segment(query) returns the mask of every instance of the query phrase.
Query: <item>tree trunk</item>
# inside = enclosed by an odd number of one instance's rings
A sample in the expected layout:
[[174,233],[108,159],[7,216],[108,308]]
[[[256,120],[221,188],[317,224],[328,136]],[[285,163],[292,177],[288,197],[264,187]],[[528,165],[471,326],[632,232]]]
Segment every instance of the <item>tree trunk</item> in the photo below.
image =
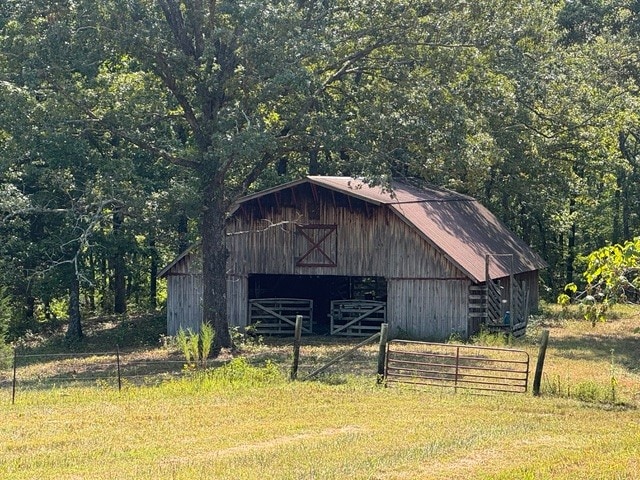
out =
[[226,312],[226,265],[228,254],[225,231],[226,213],[223,182],[215,177],[205,183],[203,191],[203,207],[201,227],[203,270],[203,322],[212,325],[215,331],[214,351],[218,351],[222,348],[229,348],[233,346],[230,334]]
[[123,244],[122,228],[124,216],[121,210],[116,210],[113,215],[113,226],[115,246],[115,252],[112,261],[113,270],[114,306],[114,313],[118,314],[122,314],[126,312],[126,283]]
[[309,152],[309,165],[308,169],[309,175],[318,175],[319,173],[318,150],[314,149]]
[[159,265],[155,239],[151,239],[149,244],[150,248],[150,277],[149,298],[149,302],[150,308],[155,310],[157,306],[157,283],[158,265]]
[[70,278],[69,293],[69,305],[68,309],[69,319],[69,325],[66,334],[66,338],[69,340],[79,340],[83,338],[83,334],[81,322],[80,305],[80,287],[78,277],[74,271]]
[[113,309],[111,281],[109,273],[107,257],[103,255],[100,259],[100,276],[101,274],[100,293],[101,298],[100,302],[100,306],[102,313],[112,313]]
[[[575,246],[576,240],[576,224],[573,220],[569,232],[568,240],[567,255],[565,265],[565,274],[566,272],[565,280],[566,284],[574,282],[574,263],[576,256],[576,250]],[[575,200],[571,198],[570,203],[570,210],[569,212],[571,216],[574,212],[575,206]]]
[[94,252],[90,252],[88,257],[89,261],[89,273],[90,285],[87,292],[86,297],[86,306],[93,314],[96,310],[96,286],[96,264]]

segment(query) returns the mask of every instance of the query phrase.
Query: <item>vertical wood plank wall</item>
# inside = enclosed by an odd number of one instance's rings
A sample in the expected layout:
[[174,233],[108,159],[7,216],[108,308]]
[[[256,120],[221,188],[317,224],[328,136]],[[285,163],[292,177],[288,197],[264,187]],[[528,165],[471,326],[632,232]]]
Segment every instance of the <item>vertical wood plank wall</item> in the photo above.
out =
[[[470,279],[409,225],[384,206],[376,206],[335,194],[320,191],[317,198],[297,195],[295,208],[262,198],[258,212],[256,204],[236,213],[229,226],[228,246],[230,254],[228,264],[227,312],[230,325],[245,326],[248,318],[248,276],[254,274],[369,276],[378,276],[387,278],[387,316],[392,336],[404,335],[424,339],[445,339],[454,332],[467,337],[468,324]],[[194,328],[201,320],[201,286],[200,267],[195,252],[177,263],[168,274],[169,297],[167,303],[168,333],[173,335],[180,325]],[[336,267],[320,266],[296,266],[296,250],[300,250],[300,233],[296,234],[296,225],[337,225],[336,251],[337,263]],[[517,277],[530,285],[532,306],[537,306],[537,271]],[[196,292],[189,297],[189,288]]]
[[[229,281],[229,318],[235,325],[247,320],[247,279],[250,274],[378,276],[387,277],[387,318],[393,335],[405,334],[417,338],[445,338],[455,332],[464,336],[467,332],[468,298],[469,280],[435,248],[392,212],[383,207],[355,208],[351,206],[337,206],[328,201],[313,206],[318,217],[312,220],[304,214],[312,207],[302,198],[297,208],[271,208],[263,214],[275,227],[266,228],[267,224],[263,219],[254,215],[238,215],[230,228],[229,247],[230,255],[229,264],[233,277],[244,281]],[[296,267],[296,224],[314,224],[337,225],[337,267]]]
[[227,318],[230,326],[238,326],[242,327],[247,325],[248,315],[248,275],[230,275],[227,280]]
[[[459,278],[465,276],[439,252],[418,235],[414,230],[386,208],[370,206],[368,211],[323,205],[320,209],[320,219],[310,220],[299,211],[291,208],[274,209],[266,214],[270,222],[279,226],[265,229],[266,221],[252,217],[245,219],[239,216],[230,228],[229,247],[231,273],[237,275],[261,274],[316,275],[377,276],[403,278]],[[318,224],[337,225],[337,267],[297,267],[295,255],[295,223],[300,224],[314,223]]]
[[388,281],[388,299],[387,306],[389,315],[393,320],[389,326],[394,337],[402,337],[406,336],[430,340],[445,339],[454,334],[459,334],[463,337],[467,337],[468,294],[470,282],[466,280],[392,280]]
[[198,274],[179,274],[168,276],[167,280],[168,284],[167,287],[170,294],[167,298],[167,333],[174,336],[181,328],[185,330],[190,329],[195,332],[199,332],[202,319],[202,276]]

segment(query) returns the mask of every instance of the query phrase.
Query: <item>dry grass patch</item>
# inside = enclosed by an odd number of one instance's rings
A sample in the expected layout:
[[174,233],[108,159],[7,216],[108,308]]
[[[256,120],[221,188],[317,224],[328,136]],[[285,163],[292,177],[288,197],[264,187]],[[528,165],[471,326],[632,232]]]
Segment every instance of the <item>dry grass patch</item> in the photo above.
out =
[[[639,443],[637,411],[595,409],[567,399],[535,399],[529,396],[503,395],[492,397],[453,395],[444,391],[375,388],[354,378],[339,386],[316,382],[294,383],[276,379],[248,385],[243,381],[230,388],[215,382],[181,382],[156,388],[129,389],[121,395],[74,390],[64,397],[55,392],[33,393],[16,407],[2,407],[0,476],[5,479],[49,478],[126,479],[176,478],[293,479],[520,478],[560,478],[632,478]],[[596,476],[598,468],[612,476]]]
[[[640,416],[636,408],[640,389],[637,311],[592,329],[586,322],[562,322],[552,326],[542,398],[519,394],[485,396],[458,394],[442,389],[381,388],[375,386],[376,345],[365,348],[348,361],[336,365],[321,381],[290,383],[286,379],[291,353],[291,341],[284,339],[265,340],[265,344],[244,347],[248,361],[236,360],[225,366],[153,386],[127,387],[120,394],[112,388],[76,388],[22,391],[15,407],[0,397],[0,479],[203,479],[218,478],[251,479],[555,479],[633,479],[640,470]],[[585,381],[607,391],[614,369],[620,402],[578,401],[575,396],[552,391],[547,387],[556,376],[572,390]],[[325,339],[311,338],[302,346],[302,375],[357,342],[344,339],[327,344]],[[159,346],[128,351],[124,354],[157,357],[174,354]],[[516,345],[531,353],[534,367],[537,335],[533,334]]]

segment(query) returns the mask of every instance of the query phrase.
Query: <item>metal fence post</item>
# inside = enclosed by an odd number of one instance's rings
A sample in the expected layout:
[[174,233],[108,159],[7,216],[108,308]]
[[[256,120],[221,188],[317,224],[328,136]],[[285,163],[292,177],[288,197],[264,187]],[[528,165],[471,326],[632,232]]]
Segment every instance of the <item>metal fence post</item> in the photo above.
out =
[[296,380],[298,371],[301,337],[303,317],[302,315],[297,315],[296,320],[294,334],[293,361],[290,374],[290,380]]
[[121,374],[120,357],[119,346],[118,344],[116,350],[117,368],[117,372],[118,390],[121,391]]

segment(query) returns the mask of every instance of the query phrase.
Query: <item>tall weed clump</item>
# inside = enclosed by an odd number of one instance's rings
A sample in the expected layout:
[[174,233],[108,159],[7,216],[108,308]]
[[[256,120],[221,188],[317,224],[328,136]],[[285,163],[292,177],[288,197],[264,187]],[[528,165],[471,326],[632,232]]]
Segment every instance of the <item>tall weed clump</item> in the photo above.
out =
[[492,332],[487,329],[484,325],[476,335],[472,337],[470,343],[480,346],[491,347],[504,347],[510,344],[509,334],[498,332]]
[[212,326],[207,323],[203,323],[199,332],[194,332],[190,329],[185,330],[181,328],[176,335],[176,343],[178,347],[182,352],[186,361],[186,367],[191,369],[195,368],[199,365],[206,369],[208,359],[215,337],[215,332]]

